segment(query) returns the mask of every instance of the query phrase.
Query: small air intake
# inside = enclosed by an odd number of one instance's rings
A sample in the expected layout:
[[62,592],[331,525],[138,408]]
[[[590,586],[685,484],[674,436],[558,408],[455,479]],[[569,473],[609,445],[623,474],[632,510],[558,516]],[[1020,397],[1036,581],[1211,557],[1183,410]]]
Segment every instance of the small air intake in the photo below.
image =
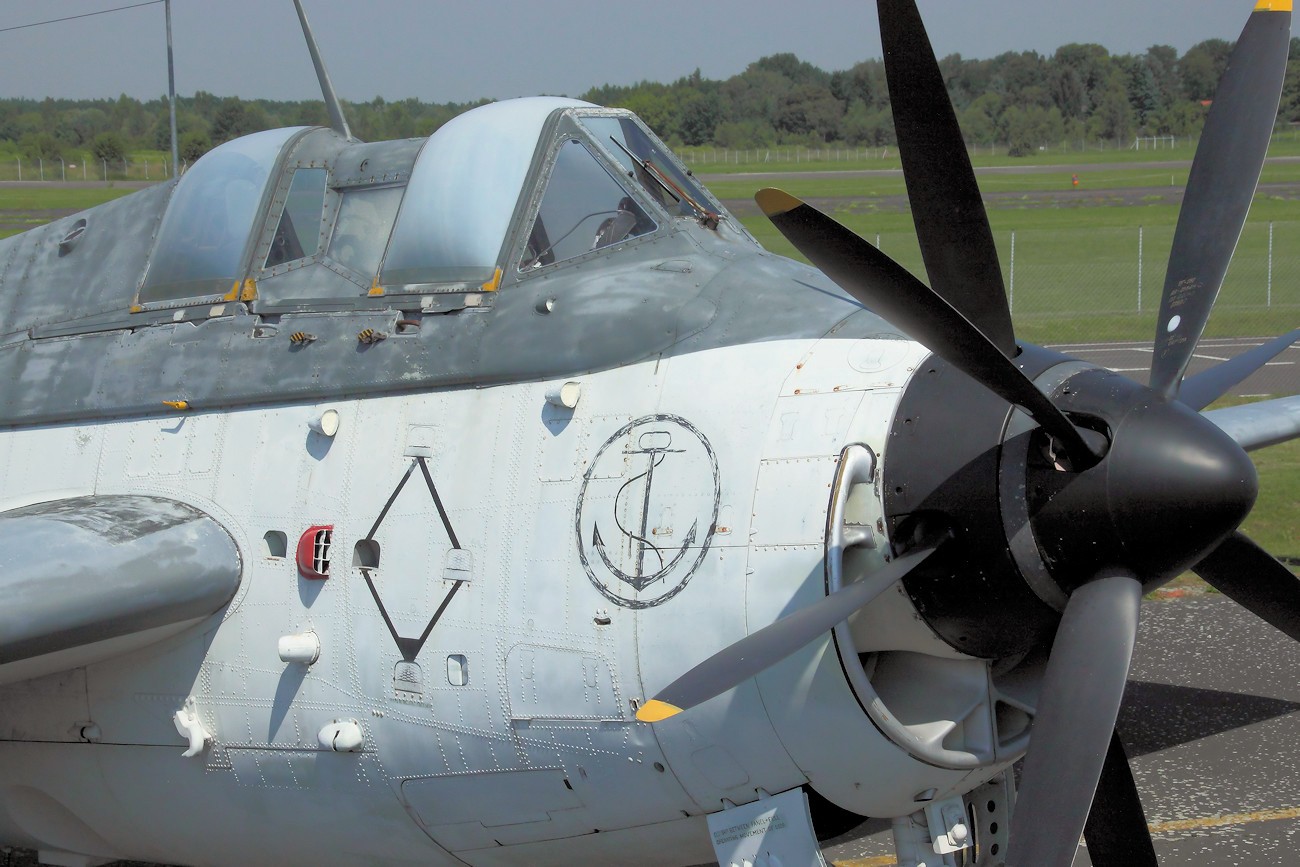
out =
[[308,528],[300,538],[297,550],[297,563],[300,574],[305,578],[319,580],[329,578],[330,550],[332,542],[333,525],[319,525]]

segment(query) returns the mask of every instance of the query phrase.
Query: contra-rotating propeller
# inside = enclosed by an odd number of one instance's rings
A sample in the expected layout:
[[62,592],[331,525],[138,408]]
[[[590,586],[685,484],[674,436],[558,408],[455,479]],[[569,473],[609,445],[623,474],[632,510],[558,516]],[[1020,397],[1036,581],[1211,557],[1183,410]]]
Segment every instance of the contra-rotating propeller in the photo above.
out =
[[[1240,604],[1300,641],[1300,584],[1283,565],[1235,530],[1255,502],[1255,469],[1241,448],[1197,411],[1290,344],[1284,337],[1242,359],[1189,379],[1185,403],[1178,400],[1185,371],[1217,295],[1256,188],[1277,110],[1289,48],[1290,0],[1259,0],[1229,60],[1195,157],[1173,244],[1148,388],[1113,375],[1088,370],[1045,394],[1022,370],[989,223],[955,116],[914,0],[878,0],[885,66],[908,193],[930,286],[926,286],[868,243],[817,210],[778,190],[763,190],[755,198],[774,224],[802,253],[849,294],[1036,422],[1049,466],[1025,465],[1038,491],[1029,518],[1042,564],[1064,602],[1041,687],[1006,863],[1012,867],[1070,865],[1081,832],[1096,864],[1155,864],[1154,851],[1123,746],[1114,728],[1135,642],[1141,595],[1189,568]],[[742,640],[688,672],[643,706],[637,717],[654,722],[728,690],[824,633],[886,587],[918,570],[933,551],[929,546],[904,550],[887,566]]]

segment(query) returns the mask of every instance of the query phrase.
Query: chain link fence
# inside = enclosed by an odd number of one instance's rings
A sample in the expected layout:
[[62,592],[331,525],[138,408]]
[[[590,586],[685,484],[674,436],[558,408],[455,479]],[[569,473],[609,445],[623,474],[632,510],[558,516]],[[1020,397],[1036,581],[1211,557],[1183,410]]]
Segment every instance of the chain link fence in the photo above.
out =
[[[171,177],[171,161],[168,157],[129,155],[121,159],[104,160],[87,153],[56,159],[34,159],[10,156],[0,159],[0,181],[45,182],[92,182],[131,181],[156,182]],[[182,160],[182,172],[187,165]]]
[[[763,166],[835,163],[859,163],[898,158],[897,145],[848,145],[811,146],[791,145],[732,148],[709,146],[681,146],[674,149],[684,162],[697,171],[717,171],[725,167],[745,166],[751,170],[762,170]],[[1119,141],[1097,140],[1071,140],[1042,145],[1035,150],[1040,154],[1103,153],[1129,150],[1162,151],[1174,158],[1181,156],[1190,158],[1199,140],[1197,136],[1160,136],[1138,138]],[[971,157],[1006,157],[1010,148],[1006,143],[968,144],[967,149]],[[1287,131],[1286,135],[1293,139],[1297,134]]]
[[[1174,231],[1171,225],[1114,228],[1087,228],[1066,231],[1050,229],[995,232],[1007,293],[1018,334],[1035,343],[1063,343],[1151,339],[1162,295]],[[1247,222],[1211,317],[1211,330],[1223,336],[1268,336],[1300,326],[1300,221]],[[925,274],[915,234],[902,232],[864,236],[913,273]]]

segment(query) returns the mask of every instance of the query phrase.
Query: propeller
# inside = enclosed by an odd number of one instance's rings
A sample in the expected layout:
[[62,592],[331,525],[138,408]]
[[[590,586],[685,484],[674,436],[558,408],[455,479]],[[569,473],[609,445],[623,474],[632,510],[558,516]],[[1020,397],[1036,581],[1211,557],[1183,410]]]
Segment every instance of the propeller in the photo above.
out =
[[1145,815],[1121,738],[1116,730],[1112,735],[1084,832],[1091,860],[1098,865],[1115,864],[1130,867],[1157,867],[1157,862]]
[[[1081,466],[1095,463],[1104,448],[1104,440],[1094,437],[1090,441],[1067,418],[973,322],[936,291],[930,289],[885,254],[825,214],[784,191],[767,188],[756,193],[756,201],[780,232],[821,270],[849,294],[1009,402],[1017,404],[1063,445],[1066,451]],[[1003,296],[1002,309],[1009,309]]]
[[[899,145],[932,294],[971,310],[983,333],[977,339],[934,312],[944,306],[876,261],[881,254],[864,241],[851,242],[834,222],[764,191],[757,200],[785,235],[844,289],[998,394],[1022,406],[1051,434],[1068,443],[1051,417],[1018,383],[1013,391],[987,345],[1003,338],[1001,281],[987,273],[998,265],[963,144],[914,0],[879,0],[881,27]],[[1169,534],[1119,539],[1111,559],[1137,561],[1153,574],[1057,578],[1070,591],[1044,677],[1008,853],[1008,865],[1069,865],[1097,794],[1104,801],[1088,831],[1104,851],[1141,853],[1128,863],[1154,863],[1149,834],[1114,727],[1135,640],[1142,582],[1181,565],[1188,551],[1169,551],[1163,561],[1129,553]],[[1175,397],[1230,260],[1260,174],[1276,111],[1289,47],[1289,12],[1274,13],[1262,2],[1244,30],[1216,98],[1194,165],[1175,238],[1151,374],[1151,388],[1166,400]],[[1113,424],[1111,467],[1082,466],[1083,474],[1057,503],[1075,521],[1091,512],[1141,514],[1148,486],[1165,487],[1188,468],[1214,467],[1188,488],[1196,521],[1205,522],[1211,552],[1196,567],[1205,579],[1291,635],[1300,634],[1300,590],[1290,572],[1239,534],[1213,547],[1247,512],[1255,494],[1237,453],[1206,430],[1139,397],[1121,410],[1099,396],[1091,407]],[[1191,381],[1185,401],[1198,410],[1291,343],[1293,334]],[[1088,534],[1088,527],[1044,520],[1047,549],[1071,561],[1090,555],[1057,539]],[[954,286],[970,300],[954,301]]]
[[[1010,867],[1069,867],[1082,832],[1100,863],[1154,865],[1154,852],[1127,758],[1115,729],[1136,637],[1142,594],[1192,566],[1209,584],[1300,641],[1300,583],[1277,561],[1236,530],[1258,493],[1254,470],[1244,450],[1197,411],[1300,337],[1297,331],[1182,383],[1243,225],[1273,127],[1289,48],[1290,0],[1260,0],[1231,56],[1196,157],[1174,240],[1148,388],[1095,368],[1073,374],[1049,396],[1023,370],[987,217],[951,104],[914,0],[878,0],[886,69],[904,172],[929,286],[831,218],[781,190],[760,190],[755,199],[783,235],[843,290],[1000,398],[1023,409],[1054,442],[1045,463],[1033,449],[1023,450],[1024,480],[995,493],[987,508],[1026,512],[1033,545],[1014,544],[1014,569],[989,565],[981,580],[1016,582],[1033,604],[1061,611],[1040,691],[1005,863]],[[978,617],[970,604],[1002,605],[1011,593],[961,593],[970,576],[921,566],[934,549],[907,550],[906,533],[893,541],[901,555],[886,568],[726,648],[670,685],[637,713],[641,719],[662,719],[734,686],[826,631],[897,580],[911,593],[909,576],[924,571],[927,622],[937,631],[947,586],[964,629],[1016,629],[1014,617]],[[1040,558],[1026,574],[1022,559],[1028,550]],[[943,546],[970,544],[959,534]],[[1000,460],[1015,460],[1007,447]]]
[[907,190],[926,271],[934,291],[962,314],[1008,359],[1016,355],[1015,339],[1000,266],[989,222],[953,107],[916,6],[909,0],[879,0],[878,4],[887,83]]
[[1244,28],[1221,79],[1195,155],[1176,229],[1159,313],[1149,386],[1169,399],[1174,397],[1207,321],[1243,227],[1259,178],[1276,118],[1289,49],[1291,4],[1261,0]]
[[1300,582],[1287,567],[1240,532],[1236,532],[1216,548],[1213,552],[1194,567],[1194,571],[1210,585],[1296,641],[1300,641]]
[[638,708],[636,718],[644,722],[657,722],[693,707],[732,688],[792,654],[835,626],[901,579],[933,553],[935,549],[923,549],[904,555],[820,600],[772,623],[725,648],[691,669]]
[[1270,361],[1300,338],[1300,328],[1238,355],[1210,369],[1184,380],[1178,392],[1178,399],[1191,408],[1201,410]]
[[1136,637],[1142,586],[1134,577],[1120,574],[1103,577],[1083,585],[1071,595],[1055,637],[1041,687],[1040,698],[1011,827],[1011,849],[1007,863],[1030,865],[1069,865],[1073,859],[1102,770],[1124,690]]

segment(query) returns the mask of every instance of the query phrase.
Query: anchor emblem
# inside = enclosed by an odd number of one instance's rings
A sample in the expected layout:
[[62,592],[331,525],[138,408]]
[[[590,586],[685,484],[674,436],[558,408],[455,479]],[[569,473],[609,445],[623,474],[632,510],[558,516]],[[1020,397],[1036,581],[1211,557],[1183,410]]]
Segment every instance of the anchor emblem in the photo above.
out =
[[[715,534],[721,491],[716,457],[707,439],[689,421],[674,415],[647,416],[624,425],[602,445],[586,470],[577,506],[576,525],[580,558],[590,580],[606,598],[628,608],[645,608],[663,603],[678,593],[703,562]],[[670,546],[657,542],[652,527],[655,511],[653,498],[659,490],[668,490],[673,509],[695,514],[680,545]]]
[[[669,561],[665,562],[664,551],[647,537],[654,469],[665,460],[669,454],[682,454],[684,449],[671,449],[672,432],[661,430],[642,433],[638,438],[638,449],[624,449],[624,455],[644,455],[648,457],[647,470],[624,482],[615,498],[615,520],[619,530],[632,544],[635,550],[633,559],[635,572],[630,575],[614,564],[608,555],[597,524],[593,524],[593,545],[602,561],[614,576],[640,591],[654,582],[661,580],[675,569],[694,542],[698,527],[698,519],[693,522],[684,542]],[[619,501],[635,482],[644,479],[639,533],[635,533],[624,526],[618,518]],[[659,560],[658,570],[647,575],[644,571],[647,550]]]

